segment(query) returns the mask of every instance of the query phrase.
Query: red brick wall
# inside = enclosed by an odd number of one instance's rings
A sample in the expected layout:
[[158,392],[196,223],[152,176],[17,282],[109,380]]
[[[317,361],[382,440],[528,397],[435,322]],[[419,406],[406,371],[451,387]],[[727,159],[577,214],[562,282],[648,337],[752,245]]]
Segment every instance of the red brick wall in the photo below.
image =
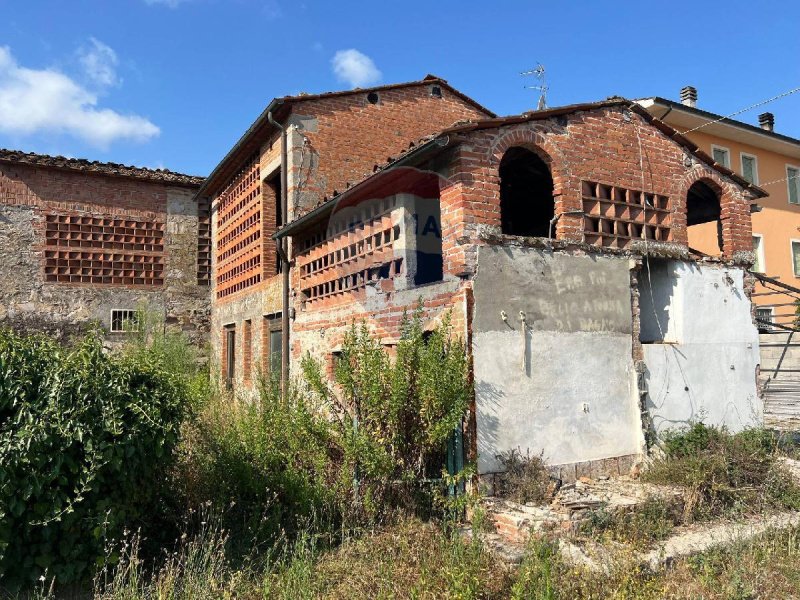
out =
[[[499,164],[506,150],[517,145],[533,150],[549,165],[553,176],[556,213],[584,210],[585,182],[589,181],[666,197],[667,214],[663,219],[670,232],[668,241],[687,245],[686,218],[686,194],[692,183],[702,179],[721,191],[721,202],[725,258],[732,258],[735,252],[751,250],[751,225],[748,199],[737,186],[709,167],[695,160],[687,167],[685,150],[646,122],[638,115],[622,108],[612,107],[550,119],[473,132],[465,135],[450,166],[449,180],[441,189],[443,250],[445,257],[445,271],[452,274],[470,273],[474,265],[473,248],[464,238],[474,238],[477,225],[487,225],[500,230]],[[596,238],[585,234],[583,216],[563,215],[557,223],[556,236],[564,240],[594,243]]]
[[39,216],[35,225],[42,255],[42,267],[45,281],[59,283],[150,287],[162,285],[165,254],[163,239],[167,208],[167,189],[165,185],[137,180],[71,172],[25,165],[1,164],[0,169],[0,200],[3,204],[35,207]]
[[[305,172],[296,174],[303,182],[303,190],[320,200],[325,196],[331,197],[335,191],[344,191],[348,183],[354,184],[372,172],[374,165],[385,163],[389,157],[395,157],[422,138],[446,128],[459,121],[487,118],[485,113],[442,87],[442,98],[431,96],[429,84],[379,91],[379,101],[376,105],[368,102],[366,93],[314,100],[298,104],[293,109],[293,116],[307,116],[316,118],[316,129],[302,130],[307,142],[306,150],[319,160],[315,170],[310,159],[305,159]],[[314,207],[306,204],[300,212]]]
[[212,207],[216,221],[216,265],[215,274],[216,280],[215,293],[216,299],[221,299],[261,283],[264,277],[263,257],[265,240],[263,234],[263,199],[260,175],[260,160],[257,154],[252,156],[237,174],[232,177],[222,192],[215,199]]

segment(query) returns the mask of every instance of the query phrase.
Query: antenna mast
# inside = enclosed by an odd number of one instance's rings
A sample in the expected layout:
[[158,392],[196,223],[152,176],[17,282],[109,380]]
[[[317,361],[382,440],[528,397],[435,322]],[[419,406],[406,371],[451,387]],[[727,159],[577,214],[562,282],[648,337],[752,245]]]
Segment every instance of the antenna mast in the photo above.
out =
[[525,89],[531,89],[539,91],[541,93],[536,110],[542,110],[547,108],[547,104],[546,97],[548,89],[548,86],[546,82],[546,73],[544,65],[538,62],[535,68],[520,73],[521,76],[535,76],[539,83],[538,85],[528,86],[524,86]]

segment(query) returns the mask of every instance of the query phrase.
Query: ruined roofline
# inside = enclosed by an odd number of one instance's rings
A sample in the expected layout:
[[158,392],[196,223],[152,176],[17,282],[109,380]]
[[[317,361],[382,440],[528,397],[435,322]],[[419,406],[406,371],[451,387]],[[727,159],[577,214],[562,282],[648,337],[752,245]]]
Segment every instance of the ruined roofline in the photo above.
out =
[[618,107],[625,107],[638,114],[670,139],[685,148],[693,157],[750,192],[757,198],[769,196],[765,190],[749,182],[730,169],[715,162],[712,157],[672,127],[656,118],[635,102],[619,97],[612,97],[607,100],[588,103],[575,104],[538,111],[532,111],[521,114],[467,122],[458,124],[421,139],[417,143],[411,142],[406,151],[382,165],[375,165],[372,172],[344,191],[337,194],[330,199],[326,198],[312,210],[289,223],[275,233],[273,238],[278,239],[298,232],[304,225],[316,222],[330,212],[336,204],[367,184],[371,179],[394,168],[418,164],[418,161],[434,152],[457,144],[459,135],[481,130],[499,128],[506,126],[547,119],[579,112]]
[[440,85],[457,97],[470,104],[490,117],[496,117],[495,113],[449,84],[446,80],[429,73],[421,80],[370,87],[311,94],[290,95],[273,98],[262,112],[211,172],[197,195],[213,195],[235,169],[237,160],[256,151],[264,140],[261,139],[267,132],[273,129],[268,117],[271,112],[274,118],[281,119],[292,105],[310,101],[376,92],[428,85]]
[[551,251],[580,251],[588,254],[623,257],[671,259],[692,262],[699,262],[747,268],[752,264],[752,252],[737,252],[730,260],[719,256],[698,255],[689,247],[673,242],[664,242],[652,240],[634,240],[630,247],[620,249],[567,240],[536,237],[517,236],[499,233],[485,226],[479,226],[476,234],[476,238],[487,245],[497,245],[539,249]]
[[68,171],[127,178],[179,186],[195,188],[201,186],[205,178],[174,172],[167,169],[152,169],[144,167],[129,166],[117,163],[103,162],[33,153],[26,153],[21,151],[5,149],[0,149],[0,162],[12,164],[22,164]]

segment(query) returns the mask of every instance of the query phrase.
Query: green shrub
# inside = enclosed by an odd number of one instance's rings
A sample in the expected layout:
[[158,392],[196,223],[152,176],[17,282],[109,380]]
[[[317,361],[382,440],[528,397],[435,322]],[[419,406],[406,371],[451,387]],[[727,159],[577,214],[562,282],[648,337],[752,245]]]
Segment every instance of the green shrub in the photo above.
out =
[[757,512],[769,507],[788,508],[800,507],[800,488],[775,460],[779,441],[774,433],[761,429],[749,429],[732,435],[724,429],[696,423],[687,429],[666,433],[663,442],[664,455],[657,459],[643,476],[644,480],[656,483],[684,486],[690,489],[685,515],[688,520],[697,517],[704,518],[731,512],[738,513]]
[[176,443],[184,410],[185,391],[182,381],[168,374],[154,358],[104,354],[100,340],[90,336],[73,349],[66,349],[42,337],[21,337],[8,331],[0,331],[0,574],[3,586],[14,587],[27,584],[46,574],[62,584],[88,577],[96,566],[117,556],[105,554],[106,543],[120,536],[124,527],[136,527],[150,514],[157,499],[158,481]]
[[208,505],[219,515],[224,529],[230,533],[229,554],[237,559],[270,547],[285,536],[291,536],[312,523],[321,530],[334,528],[337,521],[338,509],[328,436],[329,423],[312,411],[301,395],[292,391],[283,399],[275,382],[265,381],[261,387],[258,397],[250,400],[238,400],[226,395],[211,395],[184,428],[184,437],[173,474],[173,485],[182,502],[175,508],[176,514],[202,515]]
[[320,409],[330,416],[330,441],[337,455],[338,485],[339,490],[350,489],[355,481],[354,503],[368,515],[377,515],[387,505],[418,501],[421,481],[442,478],[448,446],[466,413],[469,397],[466,350],[462,342],[452,335],[449,312],[435,330],[424,333],[421,307],[410,317],[404,316],[395,358],[391,358],[386,348],[370,334],[366,324],[352,327],[345,337],[340,357],[335,367],[335,387],[328,384],[318,363],[306,355],[302,364],[305,381]]

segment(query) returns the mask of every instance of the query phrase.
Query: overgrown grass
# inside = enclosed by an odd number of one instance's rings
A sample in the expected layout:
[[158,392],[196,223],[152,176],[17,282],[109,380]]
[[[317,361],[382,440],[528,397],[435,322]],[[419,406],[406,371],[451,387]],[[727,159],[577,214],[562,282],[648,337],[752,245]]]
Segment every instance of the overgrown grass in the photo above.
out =
[[519,568],[507,566],[490,553],[481,537],[465,540],[453,529],[409,519],[346,541],[334,550],[319,546],[311,532],[299,536],[294,544],[270,555],[270,560],[259,568],[231,566],[224,554],[225,535],[214,525],[183,543],[154,573],[147,574],[136,559],[136,546],[96,585],[94,600],[205,600],[211,598],[265,599],[436,598],[507,598],[537,600],[568,600],[622,598],[639,600],[701,598],[709,600],[740,598],[795,598],[800,587],[800,528],[766,532],[761,536],[673,562],[667,571],[651,573],[632,560],[623,559],[607,564],[604,572],[591,572],[574,566],[563,560],[557,539],[533,539]]
[[653,543],[667,538],[673,532],[674,527],[682,523],[682,514],[676,506],[670,504],[664,499],[653,497],[638,505],[633,510],[623,511],[609,511],[603,508],[590,512],[588,521],[581,527],[581,533],[597,538],[628,544],[640,549]]
[[723,515],[742,515],[778,508],[800,509],[800,488],[778,463],[778,438],[771,432],[759,429],[750,429],[732,435],[724,429],[697,423],[687,429],[666,434],[663,443],[663,455],[655,460],[643,476],[643,480],[654,483],[684,486],[689,490],[684,513],[684,520],[702,519]]

